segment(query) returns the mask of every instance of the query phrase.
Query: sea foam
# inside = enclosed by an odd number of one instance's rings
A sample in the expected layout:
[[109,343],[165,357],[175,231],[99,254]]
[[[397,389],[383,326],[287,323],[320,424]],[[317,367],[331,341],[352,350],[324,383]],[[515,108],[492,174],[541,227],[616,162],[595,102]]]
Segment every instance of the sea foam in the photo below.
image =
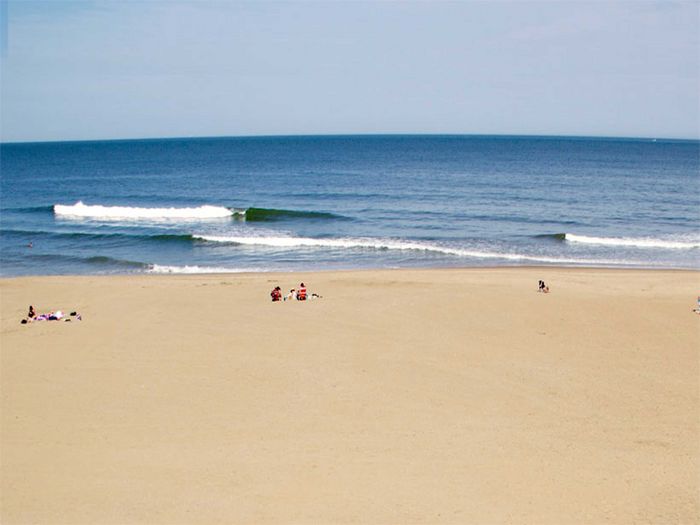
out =
[[235,268],[215,267],[189,266],[173,266],[152,264],[146,271],[147,273],[164,274],[201,274],[224,273],[260,272],[264,270],[258,268],[250,269]]
[[206,219],[223,218],[232,216],[233,212],[226,207],[207,205],[196,207],[174,208],[151,208],[95,205],[87,205],[80,201],[73,205],[54,205],[54,212],[57,216],[91,218],[109,220],[126,220],[149,219],[155,220],[172,219]]
[[599,237],[578,235],[566,233],[564,239],[569,242],[577,243],[626,247],[649,248],[674,249],[691,249],[700,247],[700,240],[695,240],[686,241],[643,237],[639,238],[634,238],[624,237],[620,238],[608,237]]
[[541,263],[582,265],[581,264],[633,266],[637,264],[626,260],[553,257],[506,252],[477,250],[445,246],[436,244],[387,239],[340,238],[334,239],[320,238],[273,236],[246,237],[242,236],[225,236],[193,235],[194,239],[210,242],[252,246],[264,246],[285,249],[305,248],[358,249],[393,250],[406,250],[432,252],[460,257]]

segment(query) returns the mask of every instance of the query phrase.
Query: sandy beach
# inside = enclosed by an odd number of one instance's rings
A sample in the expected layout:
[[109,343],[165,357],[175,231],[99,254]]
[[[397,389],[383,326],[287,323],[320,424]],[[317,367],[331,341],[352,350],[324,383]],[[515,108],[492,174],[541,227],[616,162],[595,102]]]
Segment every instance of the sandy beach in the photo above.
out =
[[[9,278],[1,280],[1,520],[3,524],[256,523],[513,523],[546,524],[699,523],[700,316],[692,312],[700,291],[699,272],[544,268],[402,270],[283,274]],[[31,303],[40,312],[57,309],[81,312],[83,321],[19,324]],[[277,284],[285,291],[303,281],[322,299],[270,303],[269,292]],[[552,293],[537,293],[538,278],[547,281]]]

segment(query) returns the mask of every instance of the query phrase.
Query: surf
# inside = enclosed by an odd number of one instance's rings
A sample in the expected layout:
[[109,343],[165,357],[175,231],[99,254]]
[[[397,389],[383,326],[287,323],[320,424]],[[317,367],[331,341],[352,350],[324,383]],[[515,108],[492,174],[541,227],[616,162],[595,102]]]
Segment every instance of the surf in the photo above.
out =
[[[49,208],[56,216],[72,218],[87,218],[105,220],[133,220],[146,219],[153,220],[176,219],[207,219],[230,218],[253,222],[278,221],[288,219],[311,219],[315,220],[334,219],[343,219],[344,217],[328,212],[254,207],[242,208],[234,208],[212,205],[204,205],[196,207],[175,207],[159,208],[97,205],[87,205],[82,200],[73,205],[56,204]],[[33,211],[45,211],[46,208],[33,208]]]
[[246,246],[259,246],[290,250],[302,248],[349,249],[395,250],[431,252],[444,255],[467,258],[504,260],[514,262],[526,262],[556,264],[615,266],[638,266],[634,261],[611,259],[592,259],[543,256],[508,252],[476,250],[464,248],[452,247],[429,243],[387,239],[351,238],[322,238],[271,236],[250,237],[242,236],[222,236],[200,235],[194,234],[193,238],[204,242],[219,243]]
[[193,265],[186,265],[182,266],[172,265],[165,265],[151,264],[146,268],[145,272],[155,274],[212,274],[235,273],[241,273],[245,272],[258,273],[265,271],[258,268],[253,269],[218,267],[209,267]]
[[562,239],[573,244],[574,243],[620,247],[646,248],[669,249],[695,249],[700,248],[700,241],[696,240],[688,241],[642,237],[635,238],[631,237],[600,237],[579,235],[568,233],[564,233]]
[[156,208],[117,206],[87,205],[80,201],[73,205],[67,205],[55,204],[53,208],[55,216],[73,218],[87,218],[103,220],[137,220],[141,219],[156,220],[183,219],[217,219],[231,217],[234,213],[231,209],[221,206],[205,205],[197,207],[182,207]]

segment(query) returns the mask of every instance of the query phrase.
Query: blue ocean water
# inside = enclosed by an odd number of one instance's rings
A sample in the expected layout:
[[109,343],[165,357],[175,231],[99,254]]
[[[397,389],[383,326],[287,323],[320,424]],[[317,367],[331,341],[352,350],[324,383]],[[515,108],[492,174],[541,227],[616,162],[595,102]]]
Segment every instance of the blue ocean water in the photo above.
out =
[[216,138],[0,144],[0,271],[3,276],[32,274],[168,273],[416,267],[539,265],[669,268],[700,268],[700,143],[696,141],[479,136],[312,136],[290,137]]

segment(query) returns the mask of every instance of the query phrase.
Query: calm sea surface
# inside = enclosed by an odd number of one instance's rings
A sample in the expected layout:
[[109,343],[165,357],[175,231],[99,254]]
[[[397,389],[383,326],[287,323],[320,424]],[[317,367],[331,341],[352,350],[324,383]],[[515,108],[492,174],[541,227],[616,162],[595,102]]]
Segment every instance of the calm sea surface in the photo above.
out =
[[0,144],[0,273],[4,276],[32,274],[177,273],[413,267],[536,265],[671,268],[700,268],[700,142],[687,141],[447,136],[335,136],[313,137],[227,138],[18,144]]

